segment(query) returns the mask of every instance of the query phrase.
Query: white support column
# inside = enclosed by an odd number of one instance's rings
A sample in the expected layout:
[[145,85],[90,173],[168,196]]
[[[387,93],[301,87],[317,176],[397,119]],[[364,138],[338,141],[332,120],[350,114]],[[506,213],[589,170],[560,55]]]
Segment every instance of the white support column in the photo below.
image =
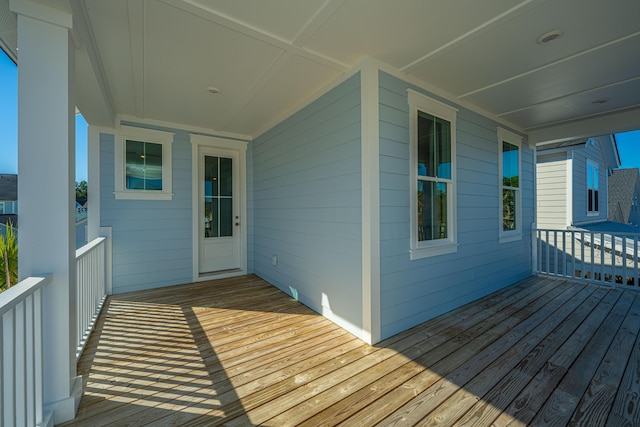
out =
[[100,130],[94,126],[88,126],[88,139],[87,143],[88,153],[88,230],[87,237],[89,241],[101,236],[100,229],[101,220],[100,215],[100,200],[101,196],[100,191]]
[[18,151],[20,231],[19,252],[19,278],[44,274],[52,274],[52,282],[44,288],[42,307],[43,337],[43,399],[46,412],[52,412],[55,424],[74,418],[81,393],[82,383],[76,375],[75,352],[76,335],[75,246],[74,184],[75,180],[75,136],[74,49],[70,33],[73,18],[69,14],[29,0],[11,0],[10,9],[18,15]]
[[362,207],[362,289],[363,311],[363,340],[370,344],[377,343],[381,339],[380,270],[380,183],[379,160],[379,80],[378,76],[379,70],[374,61],[367,59],[361,70],[361,127]]

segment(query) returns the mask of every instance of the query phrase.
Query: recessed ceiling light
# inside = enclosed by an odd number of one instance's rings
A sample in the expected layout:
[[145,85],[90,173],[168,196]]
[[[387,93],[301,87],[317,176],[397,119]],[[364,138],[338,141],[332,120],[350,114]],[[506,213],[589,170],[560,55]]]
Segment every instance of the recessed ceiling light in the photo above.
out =
[[592,100],[592,104],[604,104],[608,102],[610,100],[607,98],[600,98],[602,99],[597,99],[593,101]]
[[563,36],[564,32],[564,31],[560,29],[556,29],[545,33],[541,35],[537,38],[537,43],[543,45],[548,44],[558,39]]
[[220,89],[219,89],[215,87],[211,86],[207,88],[207,91],[212,94],[216,94],[220,93]]

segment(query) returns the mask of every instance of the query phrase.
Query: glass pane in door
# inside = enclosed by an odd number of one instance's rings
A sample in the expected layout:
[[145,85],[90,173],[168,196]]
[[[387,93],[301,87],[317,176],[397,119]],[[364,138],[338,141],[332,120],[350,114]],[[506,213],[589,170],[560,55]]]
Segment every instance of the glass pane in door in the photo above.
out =
[[204,175],[204,237],[226,237],[233,236],[233,189],[232,166],[232,159],[213,156],[205,156]]

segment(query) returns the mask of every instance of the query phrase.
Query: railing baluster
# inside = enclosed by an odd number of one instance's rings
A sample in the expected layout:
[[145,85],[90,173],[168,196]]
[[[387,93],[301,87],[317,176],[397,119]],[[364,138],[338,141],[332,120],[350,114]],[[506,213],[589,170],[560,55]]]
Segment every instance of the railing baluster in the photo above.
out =
[[[561,275],[578,280],[611,286],[633,286],[640,289],[640,266],[639,253],[640,233],[617,234],[601,231],[595,232],[582,229],[562,230],[536,229],[534,235],[537,241],[537,273],[553,276]],[[562,238],[562,247],[558,243],[558,238]],[[620,276],[622,281],[617,282]]]
[[576,267],[576,263],[575,256],[576,256],[575,251],[575,231],[571,229],[571,272],[570,276],[574,278],[575,278]]
[[30,426],[41,425],[43,421],[42,352],[42,287],[49,282],[50,278],[35,278],[31,277],[24,280],[0,294],[0,405],[2,409],[0,416],[0,426]]
[[77,327],[77,345],[76,356],[79,357],[89,337],[91,331],[95,324],[95,320],[101,308],[106,294],[105,281],[106,268],[105,263],[105,259],[106,253],[104,248],[106,244],[106,238],[102,237],[94,240],[76,251],[77,275],[77,289],[78,301],[77,314],[78,318]]

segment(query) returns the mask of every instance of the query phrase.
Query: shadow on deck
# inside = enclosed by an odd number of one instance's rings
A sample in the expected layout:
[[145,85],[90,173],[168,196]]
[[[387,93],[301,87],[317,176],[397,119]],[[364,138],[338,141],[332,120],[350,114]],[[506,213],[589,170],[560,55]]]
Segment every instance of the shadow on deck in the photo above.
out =
[[268,426],[301,425],[509,425],[640,425],[640,341],[640,293],[548,278],[533,277],[376,344],[371,347],[253,275],[110,297],[78,366],[86,387],[76,419],[63,425],[263,425]]

